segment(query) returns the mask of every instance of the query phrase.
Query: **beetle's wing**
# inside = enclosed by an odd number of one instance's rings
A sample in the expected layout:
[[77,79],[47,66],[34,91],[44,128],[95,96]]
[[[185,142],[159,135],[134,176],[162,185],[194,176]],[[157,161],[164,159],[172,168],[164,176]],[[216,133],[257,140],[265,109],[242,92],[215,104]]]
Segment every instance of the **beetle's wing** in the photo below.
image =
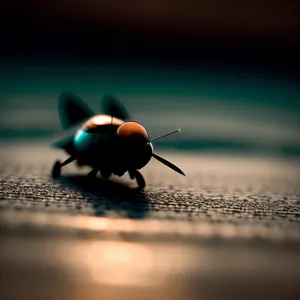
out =
[[72,135],[65,137],[57,141],[52,144],[52,147],[57,148],[63,149],[64,150],[69,154],[72,156],[75,153],[74,148],[74,142],[73,135]]
[[70,92],[64,92],[59,98],[59,104],[58,102],[59,110],[59,115],[61,126],[64,130],[70,128],[75,125],[82,122],[91,117],[95,114],[93,112],[81,99],[81,98]]
[[104,96],[101,103],[101,112],[107,115],[113,116],[119,119],[124,120],[128,120],[131,118],[130,115],[126,109],[120,102],[116,97],[109,95]]

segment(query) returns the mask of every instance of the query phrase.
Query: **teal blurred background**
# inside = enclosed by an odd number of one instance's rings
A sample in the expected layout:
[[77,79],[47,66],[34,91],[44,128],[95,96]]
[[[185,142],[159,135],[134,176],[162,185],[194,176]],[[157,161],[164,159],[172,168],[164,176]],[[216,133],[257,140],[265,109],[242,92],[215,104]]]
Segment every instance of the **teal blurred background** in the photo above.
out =
[[179,135],[157,142],[158,146],[171,147],[179,149],[237,151],[284,155],[299,155],[300,145],[299,125],[300,117],[300,88],[296,83],[273,77],[269,74],[256,73],[245,70],[203,69],[193,70],[181,68],[174,69],[160,68],[152,68],[148,66],[76,65],[28,65],[24,64],[1,74],[1,140],[39,139],[53,136],[61,132],[57,109],[57,103],[60,93],[64,91],[73,91],[85,100],[96,112],[100,113],[100,102],[103,95],[110,93],[118,97],[131,113],[134,119],[145,125],[152,137],[156,136],[180,127],[182,131]]
[[49,139],[61,133],[58,117],[57,102],[59,95],[66,90],[77,94],[91,106],[96,112],[100,112],[100,101],[105,94],[113,94],[124,104],[135,120],[145,125],[152,138],[178,128],[182,129],[182,133],[157,142],[158,147],[182,150],[294,156],[300,156],[300,95],[298,54],[300,50],[298,36],[300,24],[297,12],[300,5],[293,1],[265,3],[254,1],[237,2],[232,0],[225,5],[219,0],[213,2],[175,1],[170,5],[165,1],[145,1],[138,4],[133,1],[82,1],[54,3],[47,1],[38,6],[33,1],[25,1],[21,6],[12,2],[2,2],[0,16],[4,25],[0,32],[2,41],[0,65],[0,135],[1,143],[9,141],[35,141]]

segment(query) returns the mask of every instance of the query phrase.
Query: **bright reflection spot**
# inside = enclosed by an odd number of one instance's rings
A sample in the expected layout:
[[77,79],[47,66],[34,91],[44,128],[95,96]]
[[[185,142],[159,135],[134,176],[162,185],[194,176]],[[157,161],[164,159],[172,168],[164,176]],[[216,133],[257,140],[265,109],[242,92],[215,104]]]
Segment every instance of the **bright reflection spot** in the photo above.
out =
[[74,138],[76,142],[78,142],[82,141],[87,134],[88,133],[81,131],[83,130],[78,130],[78,131],[75,136],[75,138]]
[[173,285],[173,279],[182,280],[187,272],[193,271],[195,267],[204,269],[207,256],[202,250],[187,247],[180,245],[153,243],[142,243],[119,241],[94,240],[93,241],[68,244],[65,246],[61,245],[59,257],[63,264],[68,264],[69,269],[72,270],[70,275],[76,280],[85,281],[92,281],[99,284],[118,286],[145,286],[155,287],[169,285]]
[[84,266],[85,270],[93,281],[104,284],[117,285],[143,285],[156,284],[151,276],[153,275],[150,271],[153,267],[154,263],[152,255],[145,246],[122,242],[111,241],[107,242],[90,242],[88,247],[82,247],[79,251],[74,253],[77,257],[76,261],[81,260]]
[[83,228],[81,227],[85,226],[85,228],[90,228],[88,229],[96,231],[99,230],[108,230],[109,225],[106,219],[104,218],[87,218],[89,219],[85,220],[84,224],[78,222],[77,224],[78,228]]
[[109,124],[111,123],[112,119],[110,116],[102,115],[100,115],[95,117],[94,116],[93,121],[96,125]]
[[106,115],[97,115],[91,119],[91,122],[95,124],[96,125],[108,125],[112,123],[112,121],[114,125],[119,125],[123,123],[124,121],[115,117],[111,118],[113,117]]

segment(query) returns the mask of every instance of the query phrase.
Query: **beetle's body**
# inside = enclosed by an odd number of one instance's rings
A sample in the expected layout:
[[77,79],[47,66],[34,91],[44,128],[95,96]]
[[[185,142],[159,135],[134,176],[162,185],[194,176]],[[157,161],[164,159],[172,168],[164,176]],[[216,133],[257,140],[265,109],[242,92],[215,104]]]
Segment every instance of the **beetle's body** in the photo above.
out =
[[130,121],[125,121],[129,116],[115,99],[109,99],[109,105],[108,114],[94,115],[85,108],[75,96],[68,94],[66,97],[65,93],[60,99],[61,108],[60,113],[61,122],[63,128],[68,128],[79,122],[84,120],[83,125],[73,134],[55,143],[54,146],[65,150],[70,156],[64,163],[56,162],[52,172],[53,177],[59,177],[60,173],[61,167],[75,160],[79,166],[87,165],[93,169],[88,176],[96,176],[99,170],[103,178],[108,178],[113,174],[121,176],[128,171],[131,178],[136,179],[140,188],[145,186],[144,179],[138,170],[142,168],[154,157],[174,170],[184,175],[184,173],[177,167],[153,153],[153,147],[149,139],[148,133],[144,127],[138,123]]
[[[122,176],[126,171],[130,171],[133,169],[141,169],[150,160],[152,151],[147,159],[141,165],[132,165],[128,157],[129,153],[123,149],[118,137],[115,135],[121,125],[126,122],[122,120],[108,115],[96,115],[88,120],[76,133],[74,137],[74,155],[76,158],[79,165],[87,165],[100,171],[103,177],[108,177],[112,174]],[[150,141],[148,147],[152,148]],[[130,149],[130,151],[134,151],[134,149]]]
[[[112,174],[114,171],[114,145],[115,143],[114,138],[114,134],[117,130],[117,128],[125,121],[106,115],[98,115],[91,118],[75,133],[74,138],[74,155],[77,159],[78,165],[87,165],[100,170],[109,168]],[[95,123],[95,119],[100,121]]]

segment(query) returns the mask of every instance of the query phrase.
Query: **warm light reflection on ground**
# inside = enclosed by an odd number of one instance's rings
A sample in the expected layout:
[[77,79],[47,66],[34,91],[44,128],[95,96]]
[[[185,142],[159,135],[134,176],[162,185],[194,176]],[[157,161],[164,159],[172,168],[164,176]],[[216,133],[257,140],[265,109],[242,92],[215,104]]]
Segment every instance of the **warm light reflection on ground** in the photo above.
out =
[[114,285],[138,285],[138,286],[158,284],[156,276],[150,272],[155,263],[154,258],[145,246],[123,242],[110,241],[108,242],[93,242],[88,245],[76,249],[73,253],[75,260],[81,260],[86,271],[90,277],[90,279],[99,283],[102,283]]
[[[211,240],[203,238],[206,227],[202,227],[202,237],[197,240],[183,238],[184,233],[170,235],[169,227],[182,226],[179,222],[167,223],[156,219],[157,225],[153,229],[147,220],[108,219],[88,217],[72,216],[74,223],[65,215],[48,214],[49,219],[38,213],[27,218],[27,213],[15,213],[7,214],[8,220],[2,212],[0,216],[1,224],[6,226],[1,236],[0,263],[4,293],[2,299],[13,299],[9,295],[15,295],[14,299],[68,299],[73,300],[92,299],[120,299],[244,299],[253,299],[252,294],[253,290],[261,292],[264,297],[257,298],[288,299],[298,291],[296,280],[299,273],[299,251],[298,243],[284,246],[280,243],[256,241],[237,238],[233,239],[230,228],[224,229],[223,238],[219,239],[210,231]],[[148,239],[136,233],[140,227],[142,231],[146,225],[154,231],[147,230]],[[107,232],[100,234],[102,226],[106,226]],[[85,224],[91,231],[81,231]],[[281,297],[268,297],[273,291],[273,295]],[[160,236],[158,228],[164,233]],[[150,237],[156,232],[155,239]],[[24,236],[24,227],[27,232]],[[183,237],[178,241],[178,236]]]
[[58,254],[59,258],[62,262],[67,262],[73,273],[72,275],[76,280],[79,277],[94,281],[95,283],[122,286],[156,286],[173,284],[171,278],[181,278],[185,274],[187,270],[191,270],[195,266],[200,267],[199,262],[203,255],[202,251],[191,251],[192,249],[177,248],[173,248],[169,245],[152,245],[150,248],[148,244],[119,241],[99,241],[95,240],[88,243],[73,244],[71,248],[65,249],[63,243]]

